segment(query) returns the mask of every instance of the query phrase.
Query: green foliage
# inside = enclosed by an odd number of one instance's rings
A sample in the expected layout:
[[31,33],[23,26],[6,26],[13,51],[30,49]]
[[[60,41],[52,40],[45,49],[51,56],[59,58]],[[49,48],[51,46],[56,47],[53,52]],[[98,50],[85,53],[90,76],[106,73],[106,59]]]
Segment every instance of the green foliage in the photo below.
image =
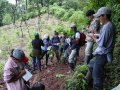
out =
[[64,78],[66,76],[63,74],[56,74],[56,77],[59,78]]
[[2,73],[4,65],[5,64],[0,63],[0,80],[2,77],[1,76],[3,75],[3,71]]
[[70,37],[74,35],[74,31],[73,33],[71,29],[70,31],[70,28],[66,27],[63,25],[59,25],[54,29],[61,34],[67,33],[67,37],[68,35]]
[[71,9],[66,12],[65,13],[62,18],[62,20],[67,20],[65,21],[69,20],[69,19],[72,15],[74,13],[74,9]]
[[65,13],[66,12],[65,9],[61,8],[57,9],[57,11],[55,12],[55,16],[59,18],[61,18]]
[[81,30],[84,26],[85,24],[86,26],[86,20],[82,11],[75,11],[71,17],[70,18],[70,22],[74,23],[78,26],[78,30]]
[[79,3],[81,3],[77,0],[65,0],[63,4],[63,6],[65,9],[69,9],[73,8],[75,10],[79,9],[79,5],[80,7]]
[[3,22],[2,20],[3,24],[10,24],[12,19],[10,15],[11,14],[5,14],[3,18]]
[[67,83],[65,85],[65,89],[68,90],[87,90],[87,84],[85,80],[83,78],[86,76],[84,74],[86,73],[83,74],[84,71],[85,73],[88,69],[89,68],[85,65],[81,66],[80,64],[79,66],[77,66],[75,71],[74,74],[68,77],[65,83]]
[[42,13],[40,14],[47,13],[48,9],[47,7],[42,7],[40,12]]
[[56,14],[54,13],[60,9],[58,8],[62,8],[60,7],[55,3],[54,5],[50,5],[50,11],[49,9],[50,14]]

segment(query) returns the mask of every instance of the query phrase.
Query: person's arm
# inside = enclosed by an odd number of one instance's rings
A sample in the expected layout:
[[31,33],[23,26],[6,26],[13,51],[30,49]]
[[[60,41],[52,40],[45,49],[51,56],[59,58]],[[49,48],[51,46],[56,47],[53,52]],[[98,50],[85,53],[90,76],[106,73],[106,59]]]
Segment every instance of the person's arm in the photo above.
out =
[[76,44],[79,44],[80,40],[80,33],[76,33],[75,38]]
[[96,38],[94,34],[93,33],[89,33],[89,37],[90,36],[92,40],[94,40],[95,43],[97,39]]
[[18,79],[22,78],[22,76],[27,72],[25,70],[21,70],[20,73],[19,73],[15,75],[13,75],[11,79],[6,82],[9,83],[19,80]]

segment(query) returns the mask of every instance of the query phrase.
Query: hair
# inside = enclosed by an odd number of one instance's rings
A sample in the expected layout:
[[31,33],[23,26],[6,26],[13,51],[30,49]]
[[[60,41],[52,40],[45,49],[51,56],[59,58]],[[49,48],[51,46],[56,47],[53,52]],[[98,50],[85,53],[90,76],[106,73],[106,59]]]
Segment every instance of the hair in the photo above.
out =
[[37,32],[35,35],[35,39],[39,39],[39,34]]
[[55,35],[59,35],[59,34],[56,30],[54,33]]
[[92,15],[95,14],[94,10],[88,10],[86,13],[86,15],[87,17]]
[[12,49],[10,53],[10,57],[13,57],[13,53],[14,49]]
[[106,14],[107,19],[111,20],[111,14]]
[[77,31],[77,27],[71,27],[73,31],[74,28],[74,31]]

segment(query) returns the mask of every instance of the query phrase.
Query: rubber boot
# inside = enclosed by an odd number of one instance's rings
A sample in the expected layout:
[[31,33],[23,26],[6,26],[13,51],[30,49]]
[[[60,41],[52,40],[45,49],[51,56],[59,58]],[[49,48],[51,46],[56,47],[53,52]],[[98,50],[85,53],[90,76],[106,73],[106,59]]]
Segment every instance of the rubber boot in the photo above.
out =
[[92,55],[85,55],[84,62],[86,64],[88,64],[92,58]]
[[87,83],[90,83],[92,79],[92,74],[89,69],[85,77],[87,81]]
[[74,63],[69,63],[69,65],[72,71],[74,71],[75,65]]

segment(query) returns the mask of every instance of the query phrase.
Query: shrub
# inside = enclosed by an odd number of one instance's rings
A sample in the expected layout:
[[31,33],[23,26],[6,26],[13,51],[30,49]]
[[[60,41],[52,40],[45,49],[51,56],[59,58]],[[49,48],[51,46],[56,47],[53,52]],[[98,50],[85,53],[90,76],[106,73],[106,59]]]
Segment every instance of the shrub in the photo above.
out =
[[64,17],[63,15],[62,20],[69,20],[69,19],[72,15],[74,11],[75,10],[71,9],[67,12],[65,12]]
[[66,9],[60,8],[55,12],[55,16],[59,18],[62,18],[66,11],[64,10]]
[[47,7],[42,7],[40,12],[42,13],[40,14],[47,13],[47,9],[48,11]]
[[[76,69],[73,75],[72,75],[67,78],[66,82],[65,82],[65,88],[66,90],[87,90],[87,84],[86,81],[83,79],[85,76],[84,74],[86,74],[86,71],[88,70],[88,67],[86,65],[83,65],[82,66],[80,65],[76,67]],[[83,74],[83,73],[85,73]]]
[[10,24],[12,19],[10,15],[11,14],[5,14],[2,21],[4,25],[5,24]]
[[86,17],[85,19],[84,15],[82,11],[75,11],[72,16],[71,16],[69,20],[71,21],[69,22],[75,23],[78,27],[78,29],[82,29],[83,27],[86,23]]

